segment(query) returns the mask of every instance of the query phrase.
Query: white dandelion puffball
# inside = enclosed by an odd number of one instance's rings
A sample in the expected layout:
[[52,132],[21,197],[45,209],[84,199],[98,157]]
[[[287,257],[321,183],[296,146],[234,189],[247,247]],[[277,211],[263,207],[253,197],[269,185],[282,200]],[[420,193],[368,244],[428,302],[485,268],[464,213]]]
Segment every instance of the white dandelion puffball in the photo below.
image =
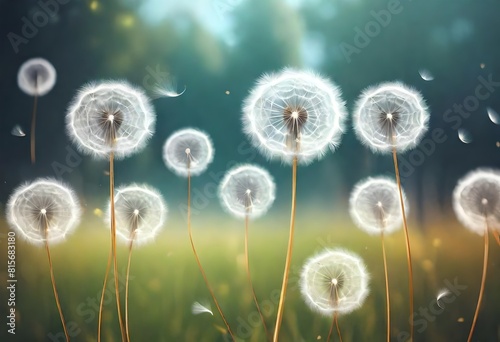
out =
[[356,103],[353,118],[354,129],[359,140],[374,152],[389,153],[394,147],[399,153],[414,148],[420,141],[428,128],[429,112],[424,100],[419,92],[399,82],[390,82],[371,87],[363,91]]
[[307,164],[322,157],[329,148],[333,151],[339,144],[344,128],[344,122],[347,116],[345,104],[341,97],[341,90],[329,80],[311,72],[285,68],[280,73],[266,74],[261,77],[244,102],[243,111],[243,123],[244,131],[249,137],[254,145],[269,159],[280,159],[285,163],[290,164],[296,156],[300,164]]
[[154,131],[156,116],[150,101],[143,91],[133,87],[126,82],[110,81],[88,84],[80,90],[69,107],[66,117],[66,125],[68,134],[72,140],[82,152],[98,158],[108,158],[113,151],[115,158],[124,158],[143,149]]
[[254,218],[259,217],[266,213],[273,203],[275,198],[275,184],[270,174],[265,170],[257,166],[247,164],[230,169],[225,175],[219,186],[219,195],[223,208],[236,217],[243,218],[247,216]]
[[330,250],[328,249],[309,259],[303,267],[300,279],[301,292],[306,302],[311,309],[325,315],[330,315],[334,313],[346,314],[360,307],[363,303],[369,292],[368,286],[369,278],[365,265],[361,258],[355,254],[344,250],[338,249]]
[[[141,245],[153,241],[155,237],[164,224],[167,216],[167,207],[161,194],[156,190],[146,185],[132,184],[131,185],[117,188],[115,198],[115,206],[116,234],[122,241],[128,243],[133,240],[134,244]],[[109,224],[111,220],[111,207],[109,203],[106,217]]]
[[486,223],[490,229],[500,229],[500,171],[491,169],[479,168],[469,173],[460,179],[453,193],[453,206],[456,216],[463,225],[472,231],[482,235],[486,232]]
[[163,159],[166,165],[171,171],[180,176],[187,177],[188,175],[195,176],[204,172],[213,159],[214,151],[210,137],[205,133],[196,129],[190,128],[186,128],[175,132],[167,139],[163,147]]
[[[376,177],[374,178],[369,178],[358,183],[354,188],[350,197],[350,213],[353,220],[358,227],[369,234],[381,234],[379,233],[389,234],[401,228],[403,219],[402,214],[398,188],[396,183],[392,180],[384,177]],[[407,215],[409,208],[406,197],[403,191],[403,200]]]
[[11,196],[7,204],[7,220],[10,225],[16,232],[30,243],[37,245],[42,245],[46,241],[52,244],[63,241],[69,233],[73,231],[80,222],[81,210],[78,199],[72,189],[57,181],[52,179],[38,179],[36,181],[22,185],[15,190]]
[[22,91],[31,96],[41,96],[45,95],[52,90],[56,82],[57,75],[55,69],[51,63],[45,59],[41,58],[33,58],[22,64],[18,73],[18,85]]

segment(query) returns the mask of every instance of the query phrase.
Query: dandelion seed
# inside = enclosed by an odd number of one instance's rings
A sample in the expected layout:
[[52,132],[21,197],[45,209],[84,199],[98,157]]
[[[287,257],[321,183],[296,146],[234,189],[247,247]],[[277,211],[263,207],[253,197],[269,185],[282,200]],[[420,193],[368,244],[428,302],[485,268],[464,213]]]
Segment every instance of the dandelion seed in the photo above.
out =
[[427,69],[419,69],[419,71],[418,71],[421,78],[426,81],[430,81],[434,80],[434,77],[431,72]]
[[176,78],[169,78],[166,82],[162,83],[163,84],[158,83],[154,86],[153,93],[154,93],[153,97],[155,98],[168,97],[177,97],[182,95],[186,91],[186,87],[185,85],[183,90],[179,92],[177,89],[177,83],[175,79]]
[[481,69],[484,69],[486,65],[484,64],[486,63],[481,63],[480,66]]
[[195,315],[203,314],[204,313],[208,313],[212,315],[213,317],[213,313],[210,307],[210,303],[202,304],[198,302],[194,302],[192,305],[192,313]]
[[494,124],[499,125],[500,125],[500,115],[493,109],[489,107],[487,107],[487,113],[489,118]]
[[443,297],[447,296],[452,293],[446,288],[442,289],[438,292],[436,299],[437,304],[440,308],[444,309],[445,308],[441,306],[440,301]]
[[26,135],[23,129],[22,129],[20,125],[16,125],[12,128],[11,133],[14,136],[20,137],[24,137]]
[[471,133],[467,130],[463,128],[459,128],[461,129],[458,129],[458,136],[459,140],[466,144],[468,144],[472,142],[473,140]]

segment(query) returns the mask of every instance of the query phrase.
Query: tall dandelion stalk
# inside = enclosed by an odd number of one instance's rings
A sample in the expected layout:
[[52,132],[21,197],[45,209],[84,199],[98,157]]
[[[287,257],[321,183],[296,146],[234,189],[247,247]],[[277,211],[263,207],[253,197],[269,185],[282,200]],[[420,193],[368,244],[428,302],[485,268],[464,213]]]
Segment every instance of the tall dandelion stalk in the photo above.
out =
[[[167,216],[167,207],[160,193],[156,190],[146,185],[132,184],[131,185],[117,188],[114,200],[114,208],[116,215],[115,219],[117,228],[116,233],[120,240],[128,245],[128,256],[125,285],[125,328],[127,341],[130,341],[129,322],[129,311],[128,306],[130,269],[132,252],[133,246],[140,246],[152,242],[164,224]],[[107,221],[111,221],[112,207],[111,201],[108,207]]]
[[487,273],[489,253],[489,230],[497,230],[500,226],[500,171],[498,170],[480,168],[469,173],[459,180],[453,194],[453,206],[456,216],[463,225],[471,231],[484,236],[484,244],[483,265],[480,289],[477,304],[467,341],[470,342],[473,336],[483,298]]
[[[391,322],[390,299],[389,282],[385,242],[385,236],[390,234],[401,228],[403,218],[401,214],[399,192],[397,184],[395,182],[384,177],[374,177],[359,182],[354,188],[350,197],[350,213],[353,220],[360,229],[371,235],[380,235],[382,244],[382,255],[384,270],[386,305],[386,340],[390,342]],[[408,207],[406,197],[403,191],[403,200],[407,209]]]
[[398,164],[397,154],[416,147],[427,130],[429,115],[424,99],[417,91],[401,83],[393,82],[370,87],[362,93],[356,103],[354,114],[354,126],[357,136],[362,143],[367,146],[375,153],[392,153],[396,181],[399,193],[399,198],[405,236],[407,262],[409,279],[408,286],[409,290],[410,328],[410,341],[413,341],[414,325],[413,319],[414,307],[413,272],[409,232],[406,219],[405,206]]
[[18,85],[22,91],[29,95],[34,97],[31,125],[30,151],[31,163],[35,165],[36,159],[36,137],[35,133],[36,129],[36,116],[37,112],[38,98],[45,95],[52,90],[56,82],[57,75],[55,69],[52,64],[45,59],[41,58],[32,58],[23,63],[20,68],[18,74]]
[[297,170],[298,164],[306,165],[317,159],[321,159],[329,149],[333,151],[338,145],[343,132],[344,122],[347,115],[344,103],[341,98],[340,89],[330,81],[312,72],[287,68],[277,73],[263,75],[258,81],[244,102],[243,111],[243,129],[255,147],[269,159],[277,159],[292,166],[292,189],[291,210],[288,242],[281,291],[273,337],[274,342],[278,341],[283,316],[289,273],[291,267],[297,203],[296,189],[297,185]]
[[335,326],[340,341],[342,341],[341,331],[338,321],[338,314],[347,314],[362,306],[369,292],[369,277],[363,260],[357,255],[348,251],[340,249],[325,249],[324,251],[306,261],[301,271],[300,282],[301,293],[307,305],[314,311],[328,317],[333,316],[333,318],[326,342],[330,341]]
[[173,133],[166,141],[163,147],[163,159],[167,168],[179,176],[187,178],[187,225],[189,238],[192,250],[197,264],[206,286],[226,327],[227,331],[235,342],[235,337],[225,317],[213,290],[209,282],[200,260],[194,243],[191,224],[191,177],[198,175],[204,172],[213,159],[213,146],[209,136],[205,133],[196,129],[190,128],[186,128]]
[[[123,321],[120,300],[118,274],[118,263],[116,255],[116,232],[114,175],[115,171],[114,163],[116,159],[122,159],[142,150],[153,133],[156,119],[155,113],[149,99],[142,90],[136,88],[125,82],[113,81],[105,81],[86,85],[77,93],[69,107],[66,117],[66,123],[67,133],[79,150],[96,158],[97,159],[109,159],[110,195],[110,251],[102,291],[105,291],[111,263],[113,264],[116,303],[122,341],[127,341],[126,331]],[[101,338],[102,311],[104,295],[102,295],[99,310],[98,335],[98,342]]]
[[33,182],[25,184],[17,188],[11,196],[7,204],[7,220],[10,226],[23,238],[29,243],[37,245],[43,245],[46,249],[52,286],[56,303],[66,340],[70,342],[70,338],[61,306],[55,280],[49,244],[62,242],[76,228],[80,221],[81,211],[77,197],[69,187],[55,180],[49,179],[39,179]]
[[219,196],[222,205],[225,210],[232,215],[245,221],[245,236],[244,240],[245,250],[245,260],[247,277],[254,302],[262,322],[265,333],[266,339],[270,339],[264,315],[262,313],[252,281],[250,269],[249,254],[249,225],[250,218],[255,219],[265,214],[269,209],[273,203],[275,198],[275,184],[270,174],[264,169],[254,165],[245,164],[233,168],[227,171],[219,186]]

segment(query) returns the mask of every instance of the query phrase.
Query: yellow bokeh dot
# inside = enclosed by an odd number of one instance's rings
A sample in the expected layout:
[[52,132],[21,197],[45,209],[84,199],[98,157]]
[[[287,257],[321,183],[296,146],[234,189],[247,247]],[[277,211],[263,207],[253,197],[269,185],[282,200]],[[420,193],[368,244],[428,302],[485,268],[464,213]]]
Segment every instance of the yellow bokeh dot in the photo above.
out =
[[118,16],[117,21],[120,26],[127,28],[132,27],[135,23],[135,19],[133,15],[129,14],[123,14]]
[[100,6],[98,1],[91,1],[90,4],[90,8],[92,11],[96,11],[98,10]]
[[429,272],[433,270],[434,266],[433,262],[431,260],[427,259],[424,259],[422,263],[422,267],[425,271]]
[[441,239],[437,238],[436,237],[433,241],[433,245],[435,248],[439,248],[440,247],[442,243]]
[[103,215],[103,211],[101,209],[97,208],[95,208],[93,212],[95,216],[99,217],[100,219]]

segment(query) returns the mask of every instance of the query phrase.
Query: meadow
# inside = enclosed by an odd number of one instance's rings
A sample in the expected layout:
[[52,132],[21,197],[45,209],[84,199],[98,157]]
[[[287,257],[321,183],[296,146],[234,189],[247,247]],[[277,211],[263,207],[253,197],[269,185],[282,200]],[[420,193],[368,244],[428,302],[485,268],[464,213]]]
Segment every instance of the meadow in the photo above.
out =
[[[192,315],[191,308],[194,301],[204,302],[210,299],[192,254],[184,221],[171,219],[153,244],[135,249],[132,256],[130,288],[130,334],[133,341],[230,341],[223,336],[224,326],[213,305],[214,316],[208,314]],[[479,290],[482,260],[482,238],[467,231],[453,219],[435,222],[422,233],[410,221],[410,230],[415,281],[415,341],[463,341],[468,334]],[[365,261],[371,277],[369,297],[361,308],[339,319],[343,341],[383,341],[385,337],[385,304],[383,270],[380,239],[366,235],[347,220],[336,220],[323,213],[298,213],[293,262],[280,341],[325,341],[332,321],[311,311],[301,298],[298,282],[300,269],[306,259],[326,247],[342,247],[359,254]],[[233,331],[241,341],[265,341],[264,331],[255,308],[245,274],[243,228],[242,222],[223,216],[193,217],[194,238],[200,258],[218,299]],[[87,214],[87,219],[67,241],[51,248],[58,291],[72,341],[96,341],[98,305],[109,248],[109,236],[100,218]],[[17,278],[16,306],[17,322],[15,338],[8,341],[63,341],[64,337],[51,287],[45,250],[27,244],[18,237],[16,244]],[[274,325],[287,243],[287,215],[271,215],[250,223],[250,263],[255,290],[270,330]],[[400,341],[408,330],[408,285],[403,231],[386,237],[390,284],[392,319],[392,341]],[[484,299],[475,334],[474,341],[498,341],[500,336],[499,315],[500,289],[500,248],[491,237],[489,269]],[[111,280],[105,300],[103,320],[103,341],[121,341]],[[127,248],[121,244],[118,248],[121,292],[123,298]],[[444,288],[449,288],[449,294],[436,303],[437,293]],[[0,281],[5,285],[7,274],[2,267]],[[7,224],[2,220],[0,233],[7,233]],[[6,288],[2,286],[0,293],[6,299]],[[2,239],[0,247],[4,251],[6,240]],[[4,327],[0,335],[5,336]]]

